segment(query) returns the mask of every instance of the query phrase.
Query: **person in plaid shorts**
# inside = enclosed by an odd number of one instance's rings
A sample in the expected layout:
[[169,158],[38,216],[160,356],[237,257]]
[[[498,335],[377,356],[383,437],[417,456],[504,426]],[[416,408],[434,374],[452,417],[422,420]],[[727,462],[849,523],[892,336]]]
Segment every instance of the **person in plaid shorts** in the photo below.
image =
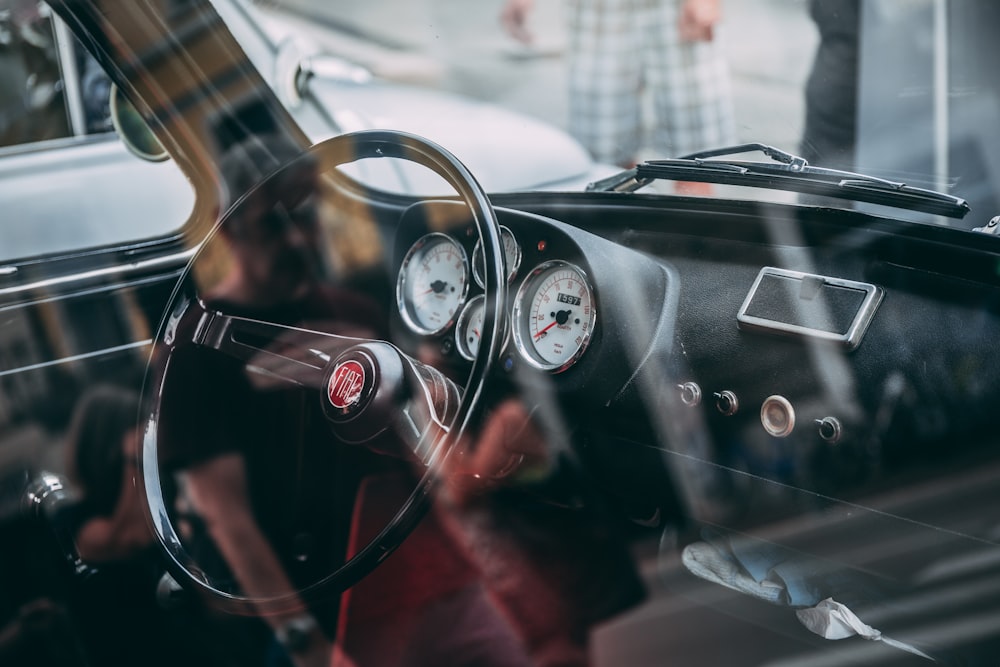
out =
[[[568,0],[569,131],[600,161],[627,167],[635,165],[640,149],[647,145],[657,157],[671,157],[735,143],[735,130],[728,70],[715,30],[721,17],[720,0]],[[525,23],[535,0],[507,0],[500,18],[510,35],[529,45],[533,38]],[[654,116],[647,141],[643,119],[643,94],[648,94]]]

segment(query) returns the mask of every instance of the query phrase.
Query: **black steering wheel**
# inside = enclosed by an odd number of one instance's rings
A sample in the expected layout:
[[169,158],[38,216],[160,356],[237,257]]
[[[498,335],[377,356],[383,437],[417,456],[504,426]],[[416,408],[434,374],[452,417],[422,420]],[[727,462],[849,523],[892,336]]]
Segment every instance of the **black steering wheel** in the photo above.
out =
[[[368,131],[336,137],[315,146],[281,166],[249,189],[219,222],[189,264],[175,290],[156,340],[144,388],[145,429],[141,461],[142,480],[154,530],[175,578],[198,589],[233,611],[284,610],[315,596],[343,591],[369,573],[401,544],[418,523],[429,504],[437,467],[470,424],[503,339],[506,294],[499,227],[490,201],[471,173],[448,151],[418,136],[392,131]],[[205,293],[201,274],[213,272],[242,279],[260,266],[233,267],[247,243],[275,243],[270,235],[292,234],[305,199],[293,175],[314,172],[325,187],[336,187],[355,203],[368,189],[341,174],[331,179],[334,168],[365,158],[400,158],[429,168],[452,186],[465,205],[482,247],[485,306],[481,343],[463,387],[436,369],[411,358],[384,339],[314,326],[310,318],[295,314],[310,297],[293,296],[283,303],[271,294],[263,305]],[[286,469],[314,475],[323,462],[336,459],[332,451],[348,452],[343,468],[367,457],[390,458],[414,471],[412,491],[369,540],[345,553],[342,541],[314,547],[283,519],[272,521],[275,532],[288,531],[287,542],[304,551],[341,551],[320,570],[298,578],[289,570],[287,587],[250,585],[223,545],[198,538],[227,529],[191,509],[205,500],[188,486],[215,458],[230,455],[262,436],[261,430],[278,436],[254,451],[273,458],[276,476]],[[248,510],[273,510],[277,506],[311,508],[327,522],[330,516],[316,507],[336,495],[310,497],[294,482],[264,501],[247,499]],[[258,419],[264,402],[287,404],[290,393],[298,400],[291,414],[307,412],[323,425],[319,431],[303,429],[295,418],[286,424]],[[309,461],[291,442],[320,437],[331,441],[307,446],[319,456]],[[326,491],[350,472],[330,473]],[[349,316],[360,308],[352,302],[338,307]],[[386,457],[386,441],[405,444]],[[241,471],[251,482],[257,474],[247,463]],[[240,294],[240,280],[231,280],[230,296]],[[219,260],[219,249],[228,245],[238,248]],[[296,557],[283,566],[295,570]],[[391,298],[378,306],[390,309]],[[279,256],[270,266],[282,266]]]

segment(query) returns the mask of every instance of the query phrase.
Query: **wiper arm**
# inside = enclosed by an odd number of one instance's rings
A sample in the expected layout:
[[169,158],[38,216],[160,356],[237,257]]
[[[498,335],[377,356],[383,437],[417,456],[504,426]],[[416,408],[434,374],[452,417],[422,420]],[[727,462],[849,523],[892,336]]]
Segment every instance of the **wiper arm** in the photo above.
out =
[[[802,158],[763,144],[752,143],[690,154],[676,159],[647,161],[636,167],[591,184],[587,190],[599,191],[632,192],[658,179],[705,182],[773,189],[858,201],[924,212],[954,218],[963,218],[970,210],[966,201],[955,196],[853,172],[811,166]],[[743,153],[759,151],[772,158],[775,162],[743,161],[710,159]]]

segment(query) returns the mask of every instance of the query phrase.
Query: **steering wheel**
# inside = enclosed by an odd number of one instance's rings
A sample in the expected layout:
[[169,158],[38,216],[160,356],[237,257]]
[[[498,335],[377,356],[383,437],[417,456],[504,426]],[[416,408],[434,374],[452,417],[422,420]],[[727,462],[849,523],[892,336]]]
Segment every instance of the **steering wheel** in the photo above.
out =
[[[368,131],[334,137],[302,153],[253,186],[220,220],[187,267],[172,296],[154,346],[144,388],[144,430],[141,477],[155,533],[175,578],[208,594],[223,607],[237,612],[283,610],[315,597],[343,591],[368,574],[405,540],[428,508],[438,466],[470,425],[503,338],[506,294],[499,226],[488,197],[469,171],[450,152],[420,137],[395,131]],[[196,286],[222,246],[261,241],[260,235],[292,233],[300,200],[289,200],[297,173],[329,174],[338,166],[363,159],[400,158],[429,168],[453,187],[465,204],[482,247],[485,303],[482,339],[464,386],[459,386],[437,369],[411,358],[386,340],[326,329],[288,315],[268,316],[288,310],[286,302],[259,308],[233,308]],[[226,529],[189,511],[200,499],[184,487],[215,456],[227,456],[261,434],[249,427],[261,402],[291,393],[302,399],[295,410],[316,415],[331,443],[310,444],[322,462],[337,458],[329,452],[348,450],[347,465],[362,455],[401,461],[415,473],[413,491],[369,541],[346,552],[341,542],[322,547],[340,553],[320,575],[309,575],[289,588],[248,585],[233,561],[211,568],[205,562],[226,561],[226,548],[206,546],[196,536]],[[281,437],[317,437],[293,421],[278,428]],[[355,198],[365,188],[340,174],[332,182]],[[287,494],[276,494],[265,503],[292,504],[288,496],[305,493],[292,483]],[[288,465],[309,472],[311,461],[295,460]],[[243,229],[250,217],[264,221],[262,228]],[[283,452],[284,444],[260,447],[270,455]],[[386,458],[387,442],[404,444]],[[298,506],[316,509],[316,499],[305,499]],[[287,455],[292,459],[303,454],[289,445]],[[274,521],[276,531],[285,530],[287,521]],[[228,263],[240,262],[239,252],[233,251]],[[263,560],[270,555],[256,552],[249,557]],[[330,487],[344,474],[329,475]]]

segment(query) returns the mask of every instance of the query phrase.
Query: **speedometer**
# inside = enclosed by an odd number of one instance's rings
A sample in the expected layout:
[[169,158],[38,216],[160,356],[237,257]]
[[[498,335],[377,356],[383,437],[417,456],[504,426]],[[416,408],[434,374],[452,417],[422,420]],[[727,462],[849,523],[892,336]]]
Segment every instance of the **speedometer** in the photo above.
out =
[[514,317],[514,342],[522,357],[536,368],[557,372],[565,370],[577,360],[587,347],[596,323],[596,306],[592,288],[585,274],[579,267],[561,260],[554,260],[538,266],[526,278],[515,296]]
[[399,311],[407,325],[415,332],[426,335],[437,334],[450,326],[467,295],[469,284],[469,269],[465,250],[455,241],[445,234],[431,233],[418,240],[408,251],[403,261],[398,275],[396,293]]

